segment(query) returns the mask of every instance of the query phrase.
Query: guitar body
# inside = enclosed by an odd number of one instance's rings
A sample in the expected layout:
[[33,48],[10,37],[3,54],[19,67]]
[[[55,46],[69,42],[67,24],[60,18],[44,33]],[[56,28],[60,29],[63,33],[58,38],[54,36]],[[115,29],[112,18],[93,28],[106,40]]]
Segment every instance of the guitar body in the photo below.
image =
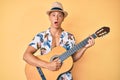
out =
[[[43,68],[40,69],[43,71],[43,72],[45,76],[46,80],[57,80],[58,76],[63,73],[68,71],[72,68],[73,62],[73,60],[71,56],[70,56],[62,62],[62,65],[60,69],[56,71],[51,71],[47,69]],[[41,76],[40,76],[38,71],[37,71],[36,67],[29,64],[26,64],[25,68],[25,72],[27,79],[28,80],[42,80]],[[36,56],[38,57],[38,58],[43,60],[46,61],[50,62],[50,60],[53,56],[58,55],[58,56],[62,54],[62,53],[66,51],[63,47],[58,46],[58,47],[53,48],[51,52],[45,55]]]

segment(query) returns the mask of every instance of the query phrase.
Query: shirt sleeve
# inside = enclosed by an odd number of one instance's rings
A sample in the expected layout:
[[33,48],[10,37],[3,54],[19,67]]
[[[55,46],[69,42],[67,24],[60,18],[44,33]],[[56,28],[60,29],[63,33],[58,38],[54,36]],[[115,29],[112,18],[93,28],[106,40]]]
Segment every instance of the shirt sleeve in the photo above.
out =
[[71,39],[72,37],[71,42],[71,48],[74,47],[76,42],[75,39],[74,35],[72,33],[72,35]]
[[73,34],[66,32],[67,33],[63,34],[63,42],[62,40],[63,44],[63,47],[67,50],[68,50],[75,46],[75,38]]
[[34,35],[34,37],[30,43],[29,42],[29,46],[31,46],[35,48],[36,49],[38,49],[40,45],[40,38],[38,33],[35,37]]

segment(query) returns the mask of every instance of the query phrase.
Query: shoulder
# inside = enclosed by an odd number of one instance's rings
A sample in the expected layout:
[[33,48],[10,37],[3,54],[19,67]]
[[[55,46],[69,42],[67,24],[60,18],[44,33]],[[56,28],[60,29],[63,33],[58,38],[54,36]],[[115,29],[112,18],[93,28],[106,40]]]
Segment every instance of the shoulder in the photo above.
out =
[[72,33],[65,31],[63,31],[62,34],[67,35],[73,35],[74,36]]
[[44,31],[37,33],[36,37],[37,36],[44,35],[46,32],[47,31]]
[[41,38],[42,37],[48,33],[48,30],[44,31],[43,31],[36,34],[36,37],[40,37]]
[[74,34],[70,33],[71,32],[64,31],[64,35],[65,34],[70,37],[70,36],[73,37],[74,37]]
[[75,40],[75,38],[73,34],[69,32],[65,31],[64,30],[61,36],[61,37],[65,38],[64,37],[68,39],[69,40]]

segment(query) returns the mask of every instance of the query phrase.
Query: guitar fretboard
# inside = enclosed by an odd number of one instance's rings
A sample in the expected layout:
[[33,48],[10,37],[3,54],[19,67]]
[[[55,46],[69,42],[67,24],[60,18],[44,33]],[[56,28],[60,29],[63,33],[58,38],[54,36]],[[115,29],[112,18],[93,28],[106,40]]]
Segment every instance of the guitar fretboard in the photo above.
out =
[[[68,50],[61,55],[60,54],[59,58],[62,62],[70,56],[83,47],[87,44],[89,39],[91,38],[89,37],[87,37],[87,38],[83,40],[83,41],[79,43],[69,50]],[[97,38],[96,34],[92,34],[91,36],[95,39],[96,38]]]

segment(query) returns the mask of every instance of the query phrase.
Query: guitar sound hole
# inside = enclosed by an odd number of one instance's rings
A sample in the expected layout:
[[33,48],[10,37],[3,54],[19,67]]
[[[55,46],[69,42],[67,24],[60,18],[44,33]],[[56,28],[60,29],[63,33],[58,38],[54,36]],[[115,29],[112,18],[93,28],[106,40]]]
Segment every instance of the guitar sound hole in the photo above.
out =
[[55,57],[55,58],[52,59],[54,60],[58,58],[59,57]]
[[50,62],[51,62],[56,59],[60,57],[57,55],[55,55],[51,57]]

